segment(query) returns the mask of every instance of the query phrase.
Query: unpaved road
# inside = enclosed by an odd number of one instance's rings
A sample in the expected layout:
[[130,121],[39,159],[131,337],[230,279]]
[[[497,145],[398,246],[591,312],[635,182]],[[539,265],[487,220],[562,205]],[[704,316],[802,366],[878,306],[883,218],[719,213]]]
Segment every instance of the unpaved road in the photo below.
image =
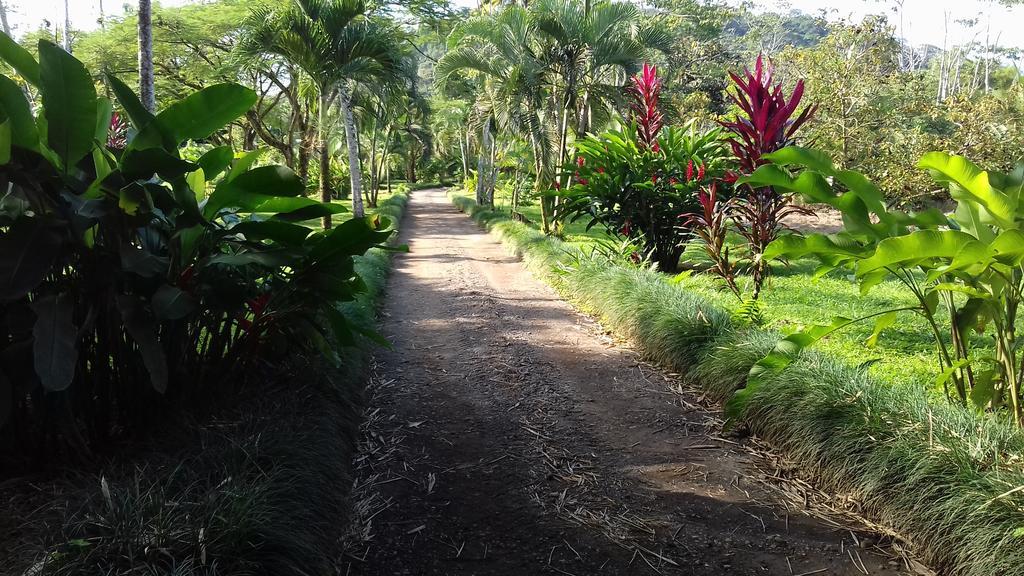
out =
[[800,511],[799,506],[781,501],[757,479],[772,466],[743,442],[720,438],[718,414],[627,349],[614,345],[593,323],[578,314],[468,218],[454,209],[441,191],[416,191],[401,233],[411,252],[397,256],[384,309],[383,331],[395,348],[379,356],[359,487],[366,530],[343,567],[351,574],[378,575],[688,574],[697,575],[763,575],[860,574],[899,575],[898,564],[865,541]]

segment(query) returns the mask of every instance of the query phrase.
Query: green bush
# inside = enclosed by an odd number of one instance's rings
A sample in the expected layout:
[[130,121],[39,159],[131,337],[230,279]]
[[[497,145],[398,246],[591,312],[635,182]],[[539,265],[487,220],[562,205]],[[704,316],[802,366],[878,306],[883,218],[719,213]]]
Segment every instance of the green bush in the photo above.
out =
[[329,358],[337,357],[328,339],[353,342],[353,327],[335,305],[353,299],[365,286],[355,272],[354,258],[391,236],[385,220],[353,219],[330,231],[315,232],[297,223],[344,210],[303,197],[304,184],[283,166],[253,166],[257,153],[236,156],[229,147],[213,148],[193,163],[180,158],[179,145],[188,140],[204,140],[243,114],[257,101],[253,91],[233,83],[211,86],[151,115],[123,83],[109,76],[109,86],[134,128],[133,137],[111,131],[113,102],[98,96],[91,76],[81,63],[52,43],[40,41],[38,62],[4,35],[4,57],[39,94],[42,109],[37,121],[19,85],[0,75],[0,173],[10,189],[0,205],[0,352],[4,360],[0,382],[0,451],[12,464],[74,463],[89,459],[93,451],[121,434],[150,426],[171,402],[202,402],[223,394],[251,368],[283,358],[291,350],[316,349]]

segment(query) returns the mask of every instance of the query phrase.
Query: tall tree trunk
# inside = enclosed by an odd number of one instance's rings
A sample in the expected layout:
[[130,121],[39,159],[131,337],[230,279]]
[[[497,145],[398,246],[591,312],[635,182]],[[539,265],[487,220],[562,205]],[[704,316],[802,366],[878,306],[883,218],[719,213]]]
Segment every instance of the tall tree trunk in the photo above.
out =
[[494,206],[494,200],[497,176],[496,159],[496,155],[497,147],[495,139],[490,138],[489,160],[488,164],[489,168],[489,172],[487,188],[485,192],[486,194],[486,205],[492,207]]
[[361,218],[365,216],[365,211],[362,196],[362,187],[358,137],[355,121],[351,105],[351,96],[348,90],[343,89],[340,98],[346,137],[346,142],[348,150],[350,179],[351,183],[351,194],[354,217]]
[[[319,162],[319,188],[321,201],[325,203],[331,202],[332,198],[330,183],[330,162],[329,147],[327,135],[327,113],[330,101],[330,96],[326,88],[321,88],[318,109],[318,126],[317,130]],[[332,224],[331,215],[325,215],[322,219],[322,225],[325,230],[330,229]]]
[[370,179],[366,194],[366,202],[368,207],[372,208],[376,208],[376,204],[377,192],[379,185],[376,168],[377,164],[377,143],[378,133],[377,120],[375,119],[373,123],[372,134],[370,143],[369,162],[370,163],[369,174]]
[[460,132],[459,137],[460,153],[462,165],[462,178],[464,182],[468,178],[468,166],[467,151],[466,149],[467,145],[464,139],[462,134]]
[[71,28],[69,8],[69,0],[64,0],[64,12],[65,12],[63,40],[63,47],[66,52],[71,53],[72,49],[71,38]]
[[0,25],[2,25],[3,32],[8,36],[12,36],[12,32],[9,24],[7,12],[7,6],[5,1],[0,0]]
[[143,105],[151,112],[155,113],[156,109],[153,62],[152,16],[151,0],[139,0],[138,17],[138,40],[139,48],[138,53],[140,84],[140,98]]
[[479,205],[485,205],[485,189],[488,178],[487,163],[487,152],[489,148],[490,135],[489,126],[489,119],[483,123],[481,130],[481,138],[480,149],[478,155],[477,169],[476,200]]
[[103,0],[99,0],[98,5],[99,3],[99,13],[100,15],[99,22],[101,29],[105,31],[106,29],[105,25],[106,23],[105,13]]

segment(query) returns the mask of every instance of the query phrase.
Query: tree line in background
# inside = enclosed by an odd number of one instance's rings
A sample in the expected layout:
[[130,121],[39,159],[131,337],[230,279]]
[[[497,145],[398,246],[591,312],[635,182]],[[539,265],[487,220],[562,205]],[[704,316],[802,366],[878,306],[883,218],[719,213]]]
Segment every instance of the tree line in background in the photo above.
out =
[[[392,180],[472,179],[479,201],[491,203],[497,185],[518,201],[542,203],[546,230],[557,232],[559,197],[542,193],[571,184],[564,167],[577,139],[602,130],[628,109],[627,81],[646,61],[659,67],[664,87],[662,101],[667,124],[681,124],[694,117],[706,127],[738,110],[726,96],[729,70],[740,70],[764,53],[788,88],[803,78],[818,105],[817,120],[807,126],[805,138],[836,152],[839,166],[863,171],[879,183],[891,203],[921,203],[942,194],[913,168],[913,159],[934,148],[967,155],[991,167],[1007,169],[1020,157],[1024,93],[1019,78],[1019,50],[1002,47],[988,30],[985,15],[947,25],[976,30],[976,41],[961,45],[913,46],[899,40],[904,21],[901,2],[878,6],[883,15],[856,22],[834,22],[800,12],[773,13],[713,0],[658,0],[643,8],[630,3],[547,0],[520,4],[491,2],[469,11],[438,0],[395,3],[270,0],[257,3],[223,0],[174,8],[152,7],[154,92],[165,102],[218,82],[235,81],[258,92],[258,105],[213,140],[245,148],[268,147],[276,158],[316,185],[323,198],[355,193],[357,204],[375,205],[378,191]],[[40,37],[68,41],[75,55],[97,73],[116,73],[131,82],[147,70],[145,21],[148,0],[126,17],[103,17],[99,31],[65,34],[60,26],[48,23],[20,37],[30,51]],[[332,41],[350,41],[349,54],[324,53]],[[376,51],[373,55],[351,52],[355,48]]]

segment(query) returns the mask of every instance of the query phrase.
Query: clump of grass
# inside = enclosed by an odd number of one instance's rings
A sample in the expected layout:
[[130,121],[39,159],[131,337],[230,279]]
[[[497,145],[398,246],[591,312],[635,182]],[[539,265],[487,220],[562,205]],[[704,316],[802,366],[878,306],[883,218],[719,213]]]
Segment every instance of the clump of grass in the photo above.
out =
[[[1024,434],[1008,423],[953,404],[933,401],[924,386],[883,382],[863,368],[821,351],[804,353],[783,373],[772,376],[750,396],[743,417],[751,429],[798,463],[824,488],[856,496],[867,516],[884,523],[909,540],[933,567],[957,576],[1024,576]],[[456,204],[522,254],[528,265],[553,284],[576,305],[598,316],[608,327],[632,341],[651,358],[685,375],[722,401],[743,385],[751,366],[775,346],[779,334],[734,325],[719,297],[672,283],[654,271],[580,262],[562,242],[544,239],[540,233],[497,212],[484,210],[467,198],[455,198]]]

